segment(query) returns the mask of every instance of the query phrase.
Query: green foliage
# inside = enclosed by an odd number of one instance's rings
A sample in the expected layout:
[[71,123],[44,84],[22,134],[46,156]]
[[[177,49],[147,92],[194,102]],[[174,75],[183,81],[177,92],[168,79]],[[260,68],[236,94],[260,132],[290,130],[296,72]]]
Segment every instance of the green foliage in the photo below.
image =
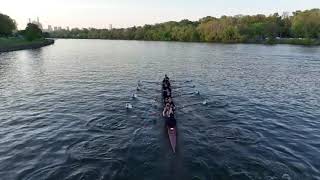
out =
[[28,23],[28,24],[24,32],[24,35],[27,40],[30,41],[36,40],[42,38],[42,31],[37,25],[32,23]]
[[285,13],[281,16],[277,13],[267,16],[261,14],[249,16],[245,16],[239,15],[231,17],[232,16],[223,16],[219,18],[208,16],[196,21],[183,20],[179,22],[172,21],[153,25],[148,25],[123,29],[114,29],[110,30],[104,29],[72,29],[71,31],[63,30],[50,33],[50,36],[56,38],[71,38],[114,39],[137,40],[171,41],[195,42],[199,41],[204,42],[222,42],[226,43],[239,42],[253,42],[270,43],[268,44],[287,42],[299,43],[300,42],[305,44],[310,43],[315,43],[304,40],[295,41],[291,40],[278,41],[275,39],[284,38],[298,38],[302,37],[309,38],[320,38],[320,9],[313,9],[311,10],[294,12],[292,16],[287,13]]
[[302,12],[299,11],[295,12],[295,16],[293,17],[292,24],[292,32],[293,32],[295,36],[305,38],[320,38],[320,9],[311,9],[313,10],[309,10]]
[[16,22],[8,16],[0,13],[0,36],[7,36],[11,35],[14,30],[16,30]]
[[50,36],[51,35],[47,32],[44,32],[43,35],[44,38],[49,38]]
[[229,26],[225,28],[222,34],[222,41],[225,42],[237,42],[241,41],[241,38],[239,32],[237,28],[232,26]]
[[42,40],[37,40],[30,42],[32,41],[28,41],[22,38],[16,38],[13,37],[9,38],[0,38],[0,48],[8,48],[20,46],[27,46],[31,45],[40,44],[44,43],[46,40],[40,39]]

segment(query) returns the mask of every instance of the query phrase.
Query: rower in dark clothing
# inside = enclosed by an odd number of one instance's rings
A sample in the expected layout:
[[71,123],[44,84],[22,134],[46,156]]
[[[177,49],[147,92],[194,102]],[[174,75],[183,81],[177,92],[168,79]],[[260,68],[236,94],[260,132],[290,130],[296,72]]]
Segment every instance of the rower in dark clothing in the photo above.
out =
[[169,103],[167,103],[163,111],[163,117],[164,117],[166,121],[166,125],[170,127],[171,128],[176,126],[176,121],[174,117],[174,113],[172,108]]
[[169,89],[164,89],[163,92],[163,97],[164,99],[167,98],[171,97],[171,90]]
[[167,86],[169,85],[165,82],[164,84],[163,82],[163,88],[162,86],[163,92],[163,97],[164,99],[168,97],[171,97],[171,90],[170,86]]
[[162,86],[162,89],[166,89],[170,88],[166,82],[164,82]]
[[170,101],[168,101],[168,97],[167,97],[165,98],[164,99],[164,104],[166,104]]
[[174,101],[173,103],[172,97],[169,97],[168,99],[168,103],[169,103],[174,113],[176,107],[175,106]]
[[164,89],[171,88],[170,82],[168,81],[164,81],[162,84],[162,88]]
[[171,87],[170,84],[170,83],[169,79],[167,75],[166,74],[164,79],[163,80],[163,84],[162,82],[163,86],[163,87],[167,86],[165,87]]
[[169,81],[169,78],[166,73],[165,76],[164,80]]
[[166,97],[168,98],[164,98],[164,104],[168,104],[166,103],[170,104],[171,108],[172,106],[173,112],[175,109],[175,105],[172,99],[172,97]]
[[170,88],[171,88],[171,85],[169,81],[165,81],[165,85]]
[[169,128],[173,128],[176,127],[176,120],[173,115],[171,116],[170,117],[166,119],[166,123]]

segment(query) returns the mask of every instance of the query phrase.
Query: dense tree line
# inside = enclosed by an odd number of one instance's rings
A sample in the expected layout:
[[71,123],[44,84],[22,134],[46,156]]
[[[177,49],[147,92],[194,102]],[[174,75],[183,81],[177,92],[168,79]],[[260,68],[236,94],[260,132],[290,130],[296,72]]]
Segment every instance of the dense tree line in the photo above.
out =
[[8,16],[0,13],[0,37],[6,36],[5,37],[12,35],[13,31],[16,30],[17,26],[16,28],[16,22]]
[[267,16],[261,14],[250,16],[236,15],[238,16],[223,16],[219,18],[211,17],[209,16],[196,21],[183,20],[179,22],[172,21],[153,25],[145,25],[141,27],[136,27],[107,30],[108,29],[96,29],[92,28],[88,29],[80,29],[76,28],[69,31],[65,30],[56,31],[49,34],[51,37],[62,38],[116,39],[133,40],[179,41],[224,42],[254,42],[267,40],[271,40],[277,38],[311,38],[313,39],[320,38],[320,9],[314,9],[310,10],[293,12],[291,16],[289,13],[283,13],[281,16],[277,13]]

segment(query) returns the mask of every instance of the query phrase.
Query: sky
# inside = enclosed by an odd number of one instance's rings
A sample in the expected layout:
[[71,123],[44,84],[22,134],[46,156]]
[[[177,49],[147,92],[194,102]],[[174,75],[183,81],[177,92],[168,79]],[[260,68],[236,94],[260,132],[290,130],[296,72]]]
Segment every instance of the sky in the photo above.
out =
[[108,28],[110,23],[116,28],[136,26],[147,24],[152,24],[169,21],[179,21],[183,19],[196,20],[206,16],[212,16],[219,17],[223,15],[237,15],[241,14],[245,15],[262,14],[268,15],[277,12],[280,14],[283,12],[292,12],[298,10],[303,10],[315,8],[320,8],[320,0],[8,0],[0,0],[0,13],[6,14],[15,19],[18,25],[18,29],[24,29],[30,17],[34,21],[38,16],[45,29],[48,25],[65,27],[68,26],[71,28],[77,27],[82,28],[86,27],[99,28]]

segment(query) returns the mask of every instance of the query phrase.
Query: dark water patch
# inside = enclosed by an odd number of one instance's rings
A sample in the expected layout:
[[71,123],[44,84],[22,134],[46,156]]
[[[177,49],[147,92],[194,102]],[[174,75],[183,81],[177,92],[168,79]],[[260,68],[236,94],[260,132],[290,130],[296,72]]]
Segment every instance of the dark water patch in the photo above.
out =
[[[27,180],[36,179],[66,179],[70,180],[81,179],[116,179],[120,177],[126,177],[125,174],[126,168],[124,164],[120,161],[113,160],[103,161],[104,160],[96,162],[88,161],[77,162],[71,163],[65,163],[68,165],[58,165],[60,164],[48,166],[34,170],[35,169],[31,169],[21,173],[21,178],[19,177],[17,178]],[[114,172],[112,174],[106,173],[110,171]],[[103,166],[103,169],[98,167]]]
[[93,137],[91,138],[87,141],[82,141],[72,144],[74,145],[69,146],[67,151],[71,159],[82,160],[104,160],[102,159],[109,160],[114,158],[116,154],[121,152],[126,151],[127,143],[123,143],[123,141],[121,138],[114,136],[96,136],[98,137]]
[[263,161],[261,160],[262,159],[250,157],[252,158],[244,159],[237,159],[238,164],[229,164],[227,165],[230,175],[232,179],[236,178],[243,179],[261,179],[261,177],[265,177],[262,179],[282,179],[287,180],[287,179],[291,180],[298,179],[296,175],[296,173],[287,166],[286,165],[279,162],[267,161]]
[[98,115],[87,122],[86,125],[87,126],[90,128],[98,129],[102,131],[113,130],[118,130],[125,129],[127,125],[127,123],[126,119],[123,118],[123,115],[108,115],[107,113],[103,113],[103,114]]
[[237,127],[216,126],[215,126],[211,126],[209,129],[204,132],[210,141],[216,143],[223,143],[227,141],[232,141],[236,143],[245,144],[255,144],[259,143],[261,137],[262,136],[257,133],[250,130]]

